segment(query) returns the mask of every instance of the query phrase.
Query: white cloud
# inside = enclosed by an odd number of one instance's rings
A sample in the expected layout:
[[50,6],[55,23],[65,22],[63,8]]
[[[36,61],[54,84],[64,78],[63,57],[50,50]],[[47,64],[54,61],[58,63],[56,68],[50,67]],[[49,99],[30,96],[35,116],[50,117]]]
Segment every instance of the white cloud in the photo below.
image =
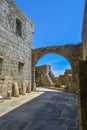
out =
[[64,74],[65,70],[66,69],[62,69],[60,70],[54,70],[52,71],[55,76],[58,77],[60,75]]
[[50,60],[52,61],[47,61],[48,64],[51,64],[59,62],[61,60]]
[[[58,60],[50,60],[50,62],[48,58],[48,61],[45,61],[44,64],[47,64],[49,65],[62,61],[57,59]],[[40,65],[42,65],[38,63],[37,62],[37,66],[39,64]],[[43,65],[43,63],[41,64]]]

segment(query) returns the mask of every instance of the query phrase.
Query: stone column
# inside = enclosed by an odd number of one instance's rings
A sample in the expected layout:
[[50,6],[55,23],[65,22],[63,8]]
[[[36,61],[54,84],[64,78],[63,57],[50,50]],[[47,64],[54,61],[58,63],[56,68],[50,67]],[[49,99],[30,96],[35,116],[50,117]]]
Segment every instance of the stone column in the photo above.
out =
[[87,130],[87,61],[80,61],[79,64],[79,82],[78,97],[78,104],[79,112],[79,116],[80,130]]
[[32,91],[35,91],[36,89],[35,76],[35,67],[32,67]]

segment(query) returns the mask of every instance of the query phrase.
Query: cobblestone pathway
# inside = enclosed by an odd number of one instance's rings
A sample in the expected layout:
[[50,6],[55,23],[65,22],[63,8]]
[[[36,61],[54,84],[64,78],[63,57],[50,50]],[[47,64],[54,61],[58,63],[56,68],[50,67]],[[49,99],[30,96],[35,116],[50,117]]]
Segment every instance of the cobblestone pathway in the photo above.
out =
[[61,92],[55,91],[50,91],[52,90],[46,91],[46,89],[42,89],[38,89],[38,91],[43,91],[45,90],[45,92],[41,95],[35,98],[28,102],[27,102],[14,110],[1,117],[0,118],[0,130],[79,130],[77,116],[77,99],[76,95],[68,93]]

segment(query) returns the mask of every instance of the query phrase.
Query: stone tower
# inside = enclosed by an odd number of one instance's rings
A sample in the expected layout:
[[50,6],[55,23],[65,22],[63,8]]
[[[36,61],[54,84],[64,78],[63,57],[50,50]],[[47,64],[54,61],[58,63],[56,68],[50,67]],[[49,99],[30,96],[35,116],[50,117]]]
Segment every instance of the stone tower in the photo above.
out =
[[17,82],[19,84],[19,88],[23,81],[24,82],[25,82],[27,87],[27,84],[31,84],[32,78],[32,72],[31,74],[32,69],[31,64],[32,66],[32,47],[33,49],[32,42],[32,37],[34,30],[34,25],[32,20],[26,16],[24,14],[17,6],[13,1],[14,0],[0,0],[0,94],[5,93],[5,96],[9,90],[12,90],[12,84],[13,82]]
[[82,37],[83,47],[83,60],[87,60],[87,0],[85,0],[84,14],[83,19],[82,33]]

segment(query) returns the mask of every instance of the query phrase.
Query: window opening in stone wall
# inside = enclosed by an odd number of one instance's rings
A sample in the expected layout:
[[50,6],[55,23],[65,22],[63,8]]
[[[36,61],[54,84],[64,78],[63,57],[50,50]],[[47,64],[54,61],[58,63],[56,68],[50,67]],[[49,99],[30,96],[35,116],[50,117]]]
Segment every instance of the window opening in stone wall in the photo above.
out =
[[24,63],[19,62],[18,69],[19,76],[20,75],[24,74],[23,73],[23,71]]
[[18,36],[22,36],[22,24],[20,20],[18,19],[16,19],[16,33]]
[[1,76],[2,66],[3,60],[4,59],[0,58],[0,74]]

